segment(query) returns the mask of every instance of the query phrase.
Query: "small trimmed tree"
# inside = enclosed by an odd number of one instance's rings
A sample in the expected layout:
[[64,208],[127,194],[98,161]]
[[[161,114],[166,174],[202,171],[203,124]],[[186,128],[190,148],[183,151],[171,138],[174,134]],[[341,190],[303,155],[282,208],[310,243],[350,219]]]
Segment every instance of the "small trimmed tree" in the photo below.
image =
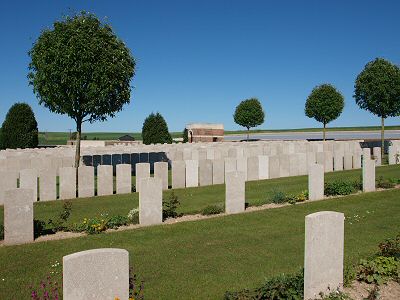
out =
[[104,24],[93,14],[83,12],[71,17],[67,16],[61,21],[56,21],[52,29],[47,29],[43,31],[29,52],[31,59],[28,76],[29,82],[38,98],[40,104],[48,108],[51,112],[67,115],[75,121],[77,134],[76,141],[75,167],[79,166],[82,125],[85,122],[105,121],[109,117],[114,117],[116,112],[121,111],[124,105],[130,103],[130,81],[134,75],[135,61],[126,45],[115,34],[109,24]]
[[33,148],[38,146],[38,127],[36,119],[34,114],[31,108],[28,104],[24,103],[15,103],[9,110],[2,125],[1,132],[1,146],[3,149],[8,148],[14,149],[19,148]]
[[257,98],[250,98],[252,99],[247,99],[243,101],[236,107],[234,115],[234,121],[239,125],[247,128],[247,140],[249,140],[249,129],[258,126],[264,123],[265,114],[263,110],[262,106],[260,102]]
[[325,142],[326,136],[326,125],[330,122],[338,118],[342,112],[344,107],[344,98],[340,92],[332,85],[328,84],[322,84],[314,88],[309,96],[306,101],[305,106],[305,115],[310,118],[313,118],[317,121],[323,123],[323,139]]
[[384,59],[380,58],[376,58],[375,60],[368,63],[363,70],[357,77],[355,83],[355,88],[354,97],[356,102],[360,108],[368,111],[381,118],[381,145],[382,149],[381,153],[382,157],[384,153],[384,122],[387,117],[392,117],[400,115],[400,71],[399,67]]
[[183,139],[183,143],[187,143],[189,141],[188,136],[188,130],[186,127],[183,131],[182,135]]
[[142,135],[143,143],[147,145],[151,144],[162,143],[172,143],[172,138],[168,130],[167,124],[165,120],[160,113],[157,112],[156,114],[152,113],[146,118],[143,124],[142,131]]

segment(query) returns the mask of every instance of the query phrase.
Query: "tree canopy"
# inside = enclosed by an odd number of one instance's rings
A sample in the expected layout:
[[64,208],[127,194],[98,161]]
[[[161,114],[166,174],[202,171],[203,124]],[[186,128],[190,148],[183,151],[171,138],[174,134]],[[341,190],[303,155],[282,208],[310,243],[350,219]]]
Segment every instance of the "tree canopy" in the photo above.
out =
[[360,74],[356,77],[354,96],[356,102],[361,109],[367,110],[376,115],[382,118],[397,116],[400,112],[400,70],[397,66],[382,58],[376,58],[376,59],[368,63]]
[[[381,147],[384,148],[384,120],[388,117],[398,116],[400,113],[400,71],[399,67],[384,59],[380,58],[375,59],[367,64],[362,72],[356,77],[354,96],[356,102],[360,108],[371,112],[381,118]],[[382,157],[384,153],[382,149],[381,153]]]
[[142,131],[142,135],[143,143],[149,145],[149,144],[164,143],[172,143],[172,138],[168,130],[167,124],[165,120],[161,114],[157,112],[156,114],[152,113],[146,118],[143,124]]
[[6,148],[16,149],[17,148],[33,148],[38,146],[38,125],[33,112],[31,108],[28,104],[24,103],[15,103],[9,110],[2,125],[1,130],[1,147],[5,149]]
[[80,137],[83,122],[105,121],[109,117],[114,117],[116,112],[121,111],[124,105],[130,102],[130,95],[131,89],[130,82],[135,73],[135,61],[126,45],[115,34],[109,24],[103,24],[94,14],[82,13],[55,22],[53,28],[44,30],[34,44],[29,53],[31,59],[28,76],[29,82],[39,100],[39,104],[48,108],[51,112],[67,115],[75,121],[77,126],[77,142],[76,167],[79,163],[80,149]]
[[258,126],[264,123],[265,114],[263,110],[262,106],[260,102],[257,98],[250,98],[252,99],[247,99],[243,101],[236,107],[234,115],[234,121],[239,125],[245,127],[249,130],[250,128]]
[[309,96],[306,101],[305,108],[305,113],[307,117],[312,118],[319,122],[323,123],[324,129],[323,134],[323,138],[325,141],[325,129],[327,124],[332,121],[338,118],[342,112],[344,107],[344,97],[333,85],[329,84],[322,84],[314,88]]

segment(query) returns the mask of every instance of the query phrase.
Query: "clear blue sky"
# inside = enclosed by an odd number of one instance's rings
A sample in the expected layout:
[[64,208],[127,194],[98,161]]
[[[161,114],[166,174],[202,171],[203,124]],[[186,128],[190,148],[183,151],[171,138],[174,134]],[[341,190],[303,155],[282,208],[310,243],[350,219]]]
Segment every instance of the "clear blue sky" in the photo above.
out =
[[[304,102],[314,86],[323,83],[332,83],[345,95],[345,106],[343,114],[328,126],[380,125],[379,118],[359,109],[352,96],[355,78],[367,62],[377,57],[383,57],[396,64],[400,64],[400,46],[398,13],[400,9],[400,1],[238,1],[232,0],[184,1],[2,1],[0,5],[1,44],[0,49],[0,122],[3,122],[6,112],[13,103],[20,101],[29,103],[35,112],[40,130],[53,131],[65,131],[76,128],[73,121],[64,116],[52,114],[38,104],[26,77],[29,60],[27,53],[43,28],[51,27],[54,20],[59,19],[63,15],[84,10],[92,12],[101,18],[106,17],[119,37],[125,41],[137,60],[136,75],[132,82],[133,89],[130,104],[113,119],[103,123],[85,124],[83,131],[140,131],[144,119],[149,113],[158,111],[165,117],[171,131],[181,131],[187,122],[222,122],[227,130],[241,128],[233,122],[234,108],[241,100],[252,97],[259,97],[266,113],[266,121],[260,128],[270,129],[285,128],[316,127],[321,124],[304,116]],[[399,124],[400,117],[386,120],[388,125]]]

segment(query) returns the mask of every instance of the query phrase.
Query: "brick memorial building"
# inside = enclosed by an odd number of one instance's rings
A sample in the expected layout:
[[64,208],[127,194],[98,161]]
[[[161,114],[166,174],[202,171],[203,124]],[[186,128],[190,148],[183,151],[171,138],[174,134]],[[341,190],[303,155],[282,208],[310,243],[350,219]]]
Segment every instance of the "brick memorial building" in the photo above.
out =
[[186,128],[188,133],[188,139],[189,143],[198,142],[220,142],[224,140],[224,128],[223,124],[196,123],[187,124]]

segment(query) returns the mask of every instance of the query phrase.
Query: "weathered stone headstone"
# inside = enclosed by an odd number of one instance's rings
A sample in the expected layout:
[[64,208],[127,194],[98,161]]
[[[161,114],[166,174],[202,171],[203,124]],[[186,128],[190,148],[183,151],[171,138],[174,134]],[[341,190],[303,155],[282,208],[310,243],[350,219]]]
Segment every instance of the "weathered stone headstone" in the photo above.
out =
[[388,161],[389,165],[392,165],[397,163],[397,147],[393,145],[390,145],[388,149]]
[[[250,181],[254,181],[259,180],[259,157],[257,156],[252,156],[247,158],[247,180]],[[241,171],[243,170],[239,170],[237,171]]]
[[110,165],[99,165],[97,168],[97,195],[100,196],[112,195],[114,189],[113,184],[114,186],[113,179],[113,167]]
[[199,176],[198,172],[199,166],[199,161],[197,160],[187,160],[185,161],[186,165],[186,187],[197,187],[199,182]]
[[171,171],[172,173],[172,188],[174,189],[181,188],[185,188],[186,168],[185,161],[180,160],[178,161],[172,161]]
[[37,190],[38,172],[36,169],[25,169],[20,171],[20,182],[19,187],[25,189],[32,189],[33,193],[32,200],[34,202],[36,202],[38,198],[37,194]]
[[339,151],[335,151],[334,154],[334,170],[337,171],[342,171],[344,168],[344,153]]
[[1,177],[0,184],[0,205],[4,204],[5,195],[5,191],[10,189],[14,189],[17,188],[17,183],[18,173],[15,171],[10,171],[4,170],[6,171],[0,171],[0,179]]
[[271,179],[280,177],[280,163],[279,156],[270,156],[269,159],[269,178]]
[[161,179],[157,178],[146,178],[140,180],[139,205],[139,223],[142,225],[153,225],[162,223],[162,184]]
[[148,163],[137,163],[136,166],[136,180],[135,184],[136,192],[140,192],[140,182],[141,180],[146,178],[150,178],[150,164]]
[[94,195],[94,167],[90,166],[81,166],[79,167],[78,168],[78,197],[82,198],[83,197],[93,197]]
[[119,194],[124,194],[131,193],[132,189],[131,165],[132,164],[120,164],[116,166],[116,193]]
[[224,168],[225,168],[223,159],[215,159],[211,162],[213,162],[213,176],[212,174],[213,180],[212,184],[223,184],[225,181],[225,175]]
[[353,154],[349,152],[346,152],[344,155],[344,168],[345,170],[349,170],[353,168]]
[[371,157],[371,149],[369,148],[362,148],[363,161],[366,160],[370,159]]
[[362,165],[362,157],[360,152],[355,152],[353,155],[353,168],[356,169],[360,169]]
[[375,160],[371,159],[365,159],[367,160],[363,160],[362,176],[363,186],[363,192],[368,192],[375,191],[376,187],[375,186]]
[[289,177],[290,175],[290,162],[289,155],[285,154],[281,154],[280,156],[279,154],[279,171],[280,169],[279,177]]
[[264,155],[260,155],[259,157],[258,155],[259,162],[259,166],[258,164],[259,170],[259,179],[262,180],[269,179],[269,157]]
[[235,158],[226,158],[224,159],[225,163],[225,174],[229,172],[232,172],[237,171],[237,167],[236,160]]
[[325,172],[332,172],[333,170],[333,153],[330,151],[325,151],[324,154],[325,163],[324,164],[324,168]]
[[298,156],[295,154],[290,154],[289,157],[289,176],[298,176],[299,174],[299,167]]
[[376,164],[376,166],[380,166],[382,165],[381,154],[381,147],[374,147],[373,150],[373,154]]
[[324,195],[324,169],[323,165],[319,164],[313,164],[315,165],[310,165],[309,169],[308,184],[309,200],[311,201],[323,199]]
[[212,185],[213,172],[213,168],[212,161],[210,160],[204,159],[199,161],[199,185],[201,186],[205,186]]
[[226,213],[230,214],[243,212],[245,209],[245,187],[244,172],[227,172],[226,175],[226,192],[225,209]]
[[4,204],[4,241],[5,245],[12,245],[32,242],[34,238],[33,223],[33,201],[34,193],[32,189],[26,189],[20,188],[5,191],[4,195],[5,199]]
[[57,198],[56,173],[56,169],[49,169],[45,170],[41,170],[40,172],[39,183],[40,201],[49,201],[56,200]]
[[162,183],[163,190],[168,190],[168,163],[166,162],[156,162],[154,165],[154,177],[157,178],[161,179]]
[[343,287],[343,263],[344,241],[344,214],[336,212],[324,211],[315,213],[306,216],[305,221],[305,244],[304,267],[304,300],[320,298],[320,293],[328,294]]
[[60,175],[59,180],[60,184],[59,186],[60,195],[60,199],[64,200],[65,199],[71,199],[76,198],[76,169],[73,167],[64,167],[59,169]]
[[128,251],[121,249],[105,248],[103,249],[95,249],[74,253],[63,257],[63,300],[116,299],[129,299],[129,255]]
[[236,159],[236,171],[241,172],[244,174],[244,178],[246,182],[248,179],[248,157],[244,156],[241,156]]

